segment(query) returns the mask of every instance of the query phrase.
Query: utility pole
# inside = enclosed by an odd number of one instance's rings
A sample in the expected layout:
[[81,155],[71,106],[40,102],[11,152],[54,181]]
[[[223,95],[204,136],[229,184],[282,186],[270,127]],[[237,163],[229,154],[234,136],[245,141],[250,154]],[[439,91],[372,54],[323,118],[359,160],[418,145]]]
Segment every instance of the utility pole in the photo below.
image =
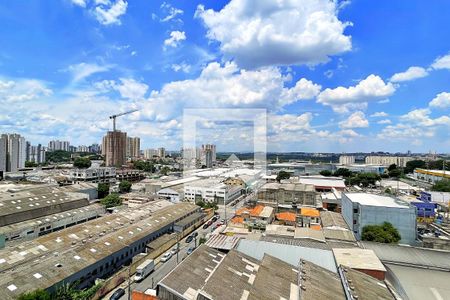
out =
[[[131,260],[128,267],[128,300],[132,299],[131,298],[131,272],[132,258]],[[132,252],[131,251],[131,250],[129,246],[127,246],[128,251]]]

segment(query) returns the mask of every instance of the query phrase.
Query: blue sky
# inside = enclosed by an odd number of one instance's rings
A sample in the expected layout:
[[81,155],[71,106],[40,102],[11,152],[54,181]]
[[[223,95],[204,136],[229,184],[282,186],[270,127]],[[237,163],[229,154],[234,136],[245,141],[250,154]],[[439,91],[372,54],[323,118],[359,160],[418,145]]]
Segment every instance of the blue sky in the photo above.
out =
[[252,149],[254,127],[251,122],[216,122],[225,107],[240,110],[267,108],[267,143],[269,151],[300,151],[323,152],[383,151],[450,152],[450,1],[345,1],[331,2],[326,0],[280,1],[169,1],[79,0],[37,1],[3,1],[0,6],[0,132],[19,132],[33,143],[46,143],[52,139],[67,139],[76,145],[100,142],[102,135],[112,127],[108,115],[132,109],[140,111],[118,119],[118,128],[141,138],[144,148],[164,146],[169,149],[180,149],[183,138],[183,110],[187,108],[217,108],[217,112],[203,121],[196,134],[198,142],[216,142],[219,151],[243,151]]

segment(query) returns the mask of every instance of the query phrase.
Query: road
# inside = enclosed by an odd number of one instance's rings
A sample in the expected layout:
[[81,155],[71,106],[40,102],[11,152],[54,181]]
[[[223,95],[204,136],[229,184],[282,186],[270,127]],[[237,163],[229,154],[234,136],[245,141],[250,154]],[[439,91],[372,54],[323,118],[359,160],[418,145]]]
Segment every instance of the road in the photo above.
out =
[[[187,250],[198,245],[199,239],[208,235],[222,219],[225,219],[225,214],[227,221],[233,217],[236,210],[243,206],[244,203],[252,197],[252,194],[247,196],[242,196],[237,203],[233,207],[230,203],[224,209],[224,205],[219,205],[219,208],[216,212],[220,215],[219,220],[214,223],[206,229],[203,229],[203,225],[194,231],[198,233],[198,237],[189,243],[186,243],[186,238],[180,241],[178,256],[178,264],[187,256]],[[156,287],[157,283],[161,280],[172,270],[177,266],[177,255],[173,255],[167,262],[160,262],[160,258],[155,259],[155,270],[147,277],[142,281],[138,283],[133,281],[130,286],[131,291],[136,290],[144,291],[147,289]],[[125,282],[119,286],[125,290],[125,295],[120,298],[120,300],[128,300],[128,283]],[[104,297],[104,299],[109,299],[113,291]],[[172,248],[176,248],[176,244]]]

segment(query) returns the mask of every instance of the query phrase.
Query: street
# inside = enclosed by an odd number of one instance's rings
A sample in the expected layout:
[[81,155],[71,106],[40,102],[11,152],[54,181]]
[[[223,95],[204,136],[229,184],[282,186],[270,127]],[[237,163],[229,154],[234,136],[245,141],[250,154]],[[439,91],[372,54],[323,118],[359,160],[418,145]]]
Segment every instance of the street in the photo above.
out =
[[[216,224],[220,223],[222,219],[226,219],[226,222],[234,216],[236,210],[243,206],[245,201],[249,200],[252,195],[241,196],[241,199],[233,206],[230,204],[226,205],[226,210],[221,204],[216,212],[219,216],[219,219],[206,229],[203,229],[203,224],[193,232],[198,232],[198,236],[189,243],[186,243],[187,236],[181,240],[179,244],[178,263],[180,263],[187,255],[188,248],[194,247],[199,244],[199,239],[206,236],[211,233],[213,228],[216,228]],[[177,263],[177,255],[175,254],[167,262],[160,262],[160,257],[155,259],[155,270],[141,282],[133,282],[134,274],[132,274],[131,279],[132,282],[130,286],[131,291],[135,290],[144,291],[148,289],[155,288],[158,282],[164,278],[168,273],[176,267]],[[124,282],[118,287],[106,295],[103,299],[109,299],[113,292],[119,288],[123,288],[125,291],[125,295],[120,298],[120,300],[128,300],[128,282]],[[172,249],[176,248],[175,244]]]

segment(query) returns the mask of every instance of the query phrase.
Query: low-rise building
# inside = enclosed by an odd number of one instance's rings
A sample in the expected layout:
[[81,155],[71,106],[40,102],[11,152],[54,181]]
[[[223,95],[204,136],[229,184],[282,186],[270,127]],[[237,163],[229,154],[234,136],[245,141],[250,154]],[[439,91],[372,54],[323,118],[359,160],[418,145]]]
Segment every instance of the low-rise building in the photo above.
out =
[[337,266],[340,267],[341,266],[351,268],[364,273],[373,277],[379,280],[384,280],[386,273],[386,269],[373,250],[368,249],[352,248],[334,248],[333,251]]
[[299,182],[305,184],[313,185],[316,191],[319,192],[330,192],[334,190],[340,191],[344,191],[346,187],[344,179],[339,177],[331,177],[319,176],[315,175],[317,176],[300,176],[299,178]]
[[257,195],[257,201],[262,204],[267,205],[278,207],[284,207],[291,208],[294,206],[311,206],[316,207],[317,205],[316,191],[313,185],[308,185],[300,183],[266,183],[258,190]]
[[100,183],[116,183],[116,168],[112,167],[94,167],[96,168],[78,169],[73,169],[70,171],[69,180],[73,183],[85,182]]
[[213,179],[205,179],[185,184],[184,189],[184,198],[189,201],[193,201],[203,200],[201,201],[220,203],[218,204],[228,203],[238,198],[242,193],[242,188],[239,186],[231,185],[227,185],[223,183],[219,180]]
[[126,169],[122,169],[124,170],[117,170],[116,173],[116,180],[120,182],[122,181],[126,181],[133,182],[142,180],[144,177],[144,175],[142,171],[138,170]]
[[431,170],[415,168],[413,175],[415,179],[428,182],[433,184],[444,179],[450,180],[450,171],[436,170]]
[[400,199],[388,196],[379,195],[364,193],[342,193],[342,214],[349,227],[352,229],[357,239],[361,239],[362,231],[365,225],[380,225],[384,222],[389,222],[399,231],[402,243],[415,243],[416,239],[417,217],[416,207]]

